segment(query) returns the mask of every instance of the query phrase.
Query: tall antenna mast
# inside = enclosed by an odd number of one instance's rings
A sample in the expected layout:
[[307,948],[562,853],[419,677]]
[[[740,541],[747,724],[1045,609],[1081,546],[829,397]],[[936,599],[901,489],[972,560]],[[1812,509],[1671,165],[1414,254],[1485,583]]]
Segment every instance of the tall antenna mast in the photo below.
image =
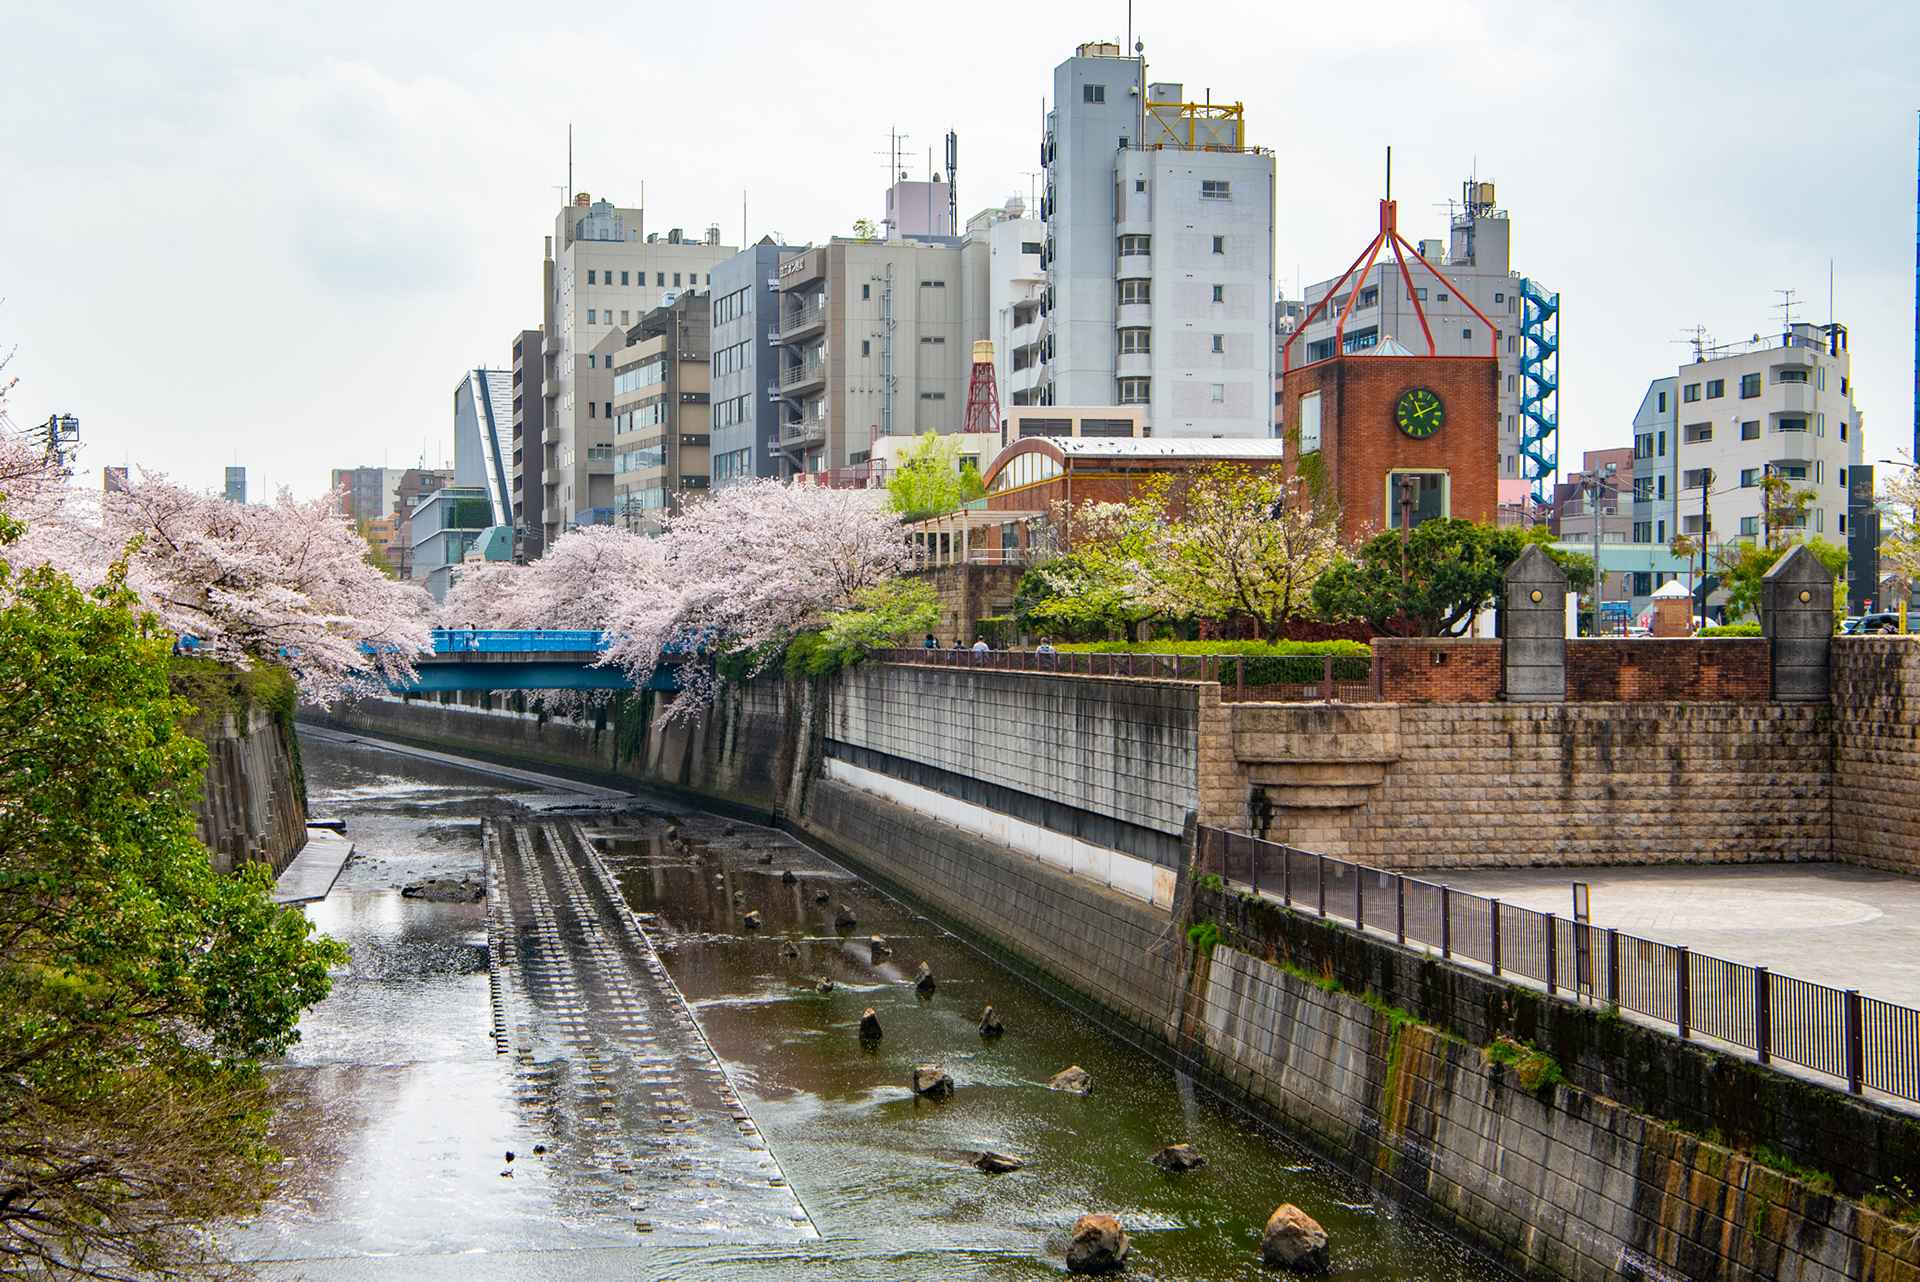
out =
[[571,203],[574,193],[573,137],[573,126],[569,121],[568,130],[568,176],[566,196],[566,203]]
[[1783,329],[1790,330],[1793,324],[1793,311],[1797,304],[1795,289],[1787,288],[1773,291],[1781,297],[1781,301],[1775,305],[1775,309],[1781,311],[1783,318]]

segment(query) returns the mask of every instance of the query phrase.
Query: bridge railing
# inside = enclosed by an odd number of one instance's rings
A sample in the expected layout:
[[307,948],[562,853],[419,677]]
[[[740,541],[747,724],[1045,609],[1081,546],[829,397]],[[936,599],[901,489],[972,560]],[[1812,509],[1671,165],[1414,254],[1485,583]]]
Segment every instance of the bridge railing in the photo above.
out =
[[439,628],[432,631],[433,652],[437,655],[472,653],[572,653],[605,651],[610,643],[609,634],[601,630],[527,629],[483,629]]
[[1428,947],[1443,957],[1477,962],[1495,974],[1521,977],[1576,1000],[1585,998],[1638,1014],[1685,1039],[1698,1034],[1753,1053],[1758,1062],[1782,1061],[1842,1080],[1853,1094],[1869,1089],[1920,1103],[1920,1011],[1877,999],[1561,916],[1520,907],[1436,883],[1204,825],[1199,830],[1200,870],[1294,908],[1390,936],[1399,944]]

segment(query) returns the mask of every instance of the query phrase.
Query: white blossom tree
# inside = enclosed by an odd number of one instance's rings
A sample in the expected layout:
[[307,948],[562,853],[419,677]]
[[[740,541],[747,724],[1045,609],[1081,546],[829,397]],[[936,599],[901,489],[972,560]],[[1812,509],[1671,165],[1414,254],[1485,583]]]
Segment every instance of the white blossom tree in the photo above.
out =
[[1908,588],[1920,582],[1920,469],[1910,466],[1896,466],[1885,471],[1882,485],[1880,565],[1881,574],[1897,576]]

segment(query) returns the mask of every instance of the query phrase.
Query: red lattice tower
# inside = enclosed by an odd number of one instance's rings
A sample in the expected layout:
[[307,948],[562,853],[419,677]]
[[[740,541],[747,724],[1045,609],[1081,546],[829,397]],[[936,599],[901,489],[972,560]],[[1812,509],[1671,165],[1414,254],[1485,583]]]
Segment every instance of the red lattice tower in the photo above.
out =
[[989,339],[974,342],[970,381],[966,408],[961,431],[970,434],[998,434],[1000,430],[1000,414],[995,377],[993,344]]

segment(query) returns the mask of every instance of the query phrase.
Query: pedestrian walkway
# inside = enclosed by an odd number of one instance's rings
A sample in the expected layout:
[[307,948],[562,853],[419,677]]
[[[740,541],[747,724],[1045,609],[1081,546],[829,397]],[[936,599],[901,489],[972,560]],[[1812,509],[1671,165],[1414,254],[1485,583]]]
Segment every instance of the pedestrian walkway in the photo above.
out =
[[342,833],[330,828],[308,827],[306,843],[277,878],[273,898],[275,903],[285,905],[308,903],[325,899],[354,850],[352,841]]

